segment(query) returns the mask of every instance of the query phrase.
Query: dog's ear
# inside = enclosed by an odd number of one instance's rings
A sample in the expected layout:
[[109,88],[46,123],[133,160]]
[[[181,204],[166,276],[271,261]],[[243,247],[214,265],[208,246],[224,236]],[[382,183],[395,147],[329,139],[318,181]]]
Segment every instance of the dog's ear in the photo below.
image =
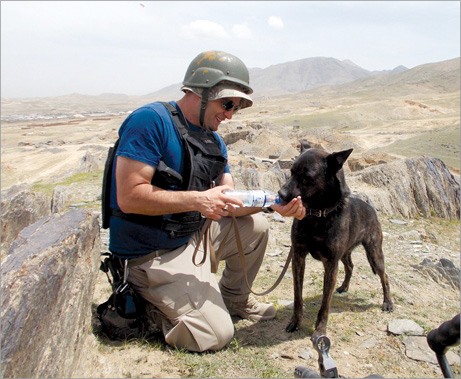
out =
[[307,140],[303,139],[301,142],[301,150],[300,148],[301,153],[302,153],[307,150],[311,148],[311,146]]
[[339,151],[341,152],[335,152],[329,155],[327,158],[328,169],[333,170],[331,171],[336,172],[338,171],[342,168],[344,163],[350,155],[352,153],[353,149],[348,149],[350,150]]

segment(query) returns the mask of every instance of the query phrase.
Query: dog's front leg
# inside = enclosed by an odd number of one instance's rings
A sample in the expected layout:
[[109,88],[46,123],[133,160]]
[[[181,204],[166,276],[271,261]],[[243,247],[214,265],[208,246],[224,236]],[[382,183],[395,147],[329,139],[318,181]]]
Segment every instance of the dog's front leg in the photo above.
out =
[[292,269],[294,285],[294,305],[292,317],[286,329],[287,332],[291,333],[299,329],[300,322],[301,322],[303,311],[303,300],[302,296],[303,288],[303,284],[305,268],[305,261],[306,255],[301,253],[293,247],[294,251],[292,262]]
[[329,310],[336,283],[338,270],[338,261],[323,261],[324,269],[325,269],[324,276],[323,296],[322,301],[321,307],[318,313],[315,330],[311,338],[312,341],[315,341],[318,337],[322,335],[326,335],[326,328],[328,320]]

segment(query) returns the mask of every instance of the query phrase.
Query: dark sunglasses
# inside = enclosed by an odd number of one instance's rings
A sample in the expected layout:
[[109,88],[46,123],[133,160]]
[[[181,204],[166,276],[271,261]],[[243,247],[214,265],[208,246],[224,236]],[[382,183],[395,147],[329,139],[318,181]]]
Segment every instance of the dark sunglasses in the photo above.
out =
[[230,111],[237,112],[240,108],[240,106],[235,104],[232,100],[228,99],[222,99],[222,104],[221,102],[222,108],[226,111]]

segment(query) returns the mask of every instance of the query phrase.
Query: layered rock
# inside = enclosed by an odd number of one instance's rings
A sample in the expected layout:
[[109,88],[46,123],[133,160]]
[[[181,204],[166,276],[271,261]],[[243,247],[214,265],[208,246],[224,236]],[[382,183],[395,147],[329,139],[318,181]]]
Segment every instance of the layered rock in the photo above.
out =
[[16,239],[21,230],[37,221],[43,217],[49,215],[51,211],[50,206],[50,199],[44,194],[33,192],[27,189],[22,189],[17,192],[2,193],[1,212],[1,236],[2,250],[7,250],[12,242]]
[[443,161],[437,158],[419,157],[391,162],[366,168],[352,175],[347,179],[351,188],[360,187],[369,197],[378,211],[387,215],[400,215],[407,218],[435,216],[450,219],[460,219],[460,182],[450,171]]
[[2,331],[1,344],[2,355],[1,377],[72,377],[73,371],[78,364],[83,342],[91,331],[91,308],[100,255],[99,221],[97,216],[87,210],[77,209],[62,215],[55,214],[44,218],[24,229],[13,243],[8,254],[2,263],[1,302]]

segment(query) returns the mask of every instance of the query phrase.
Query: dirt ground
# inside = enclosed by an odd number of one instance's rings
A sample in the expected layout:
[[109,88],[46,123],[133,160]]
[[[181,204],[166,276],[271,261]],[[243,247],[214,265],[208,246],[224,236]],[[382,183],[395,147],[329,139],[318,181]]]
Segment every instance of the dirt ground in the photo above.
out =
[[[330,353],[343,377],[363,377],[375,373],[388,378],[422,378],[443,377],[436,364],[408,357],[406,336],[392,336],[387,330],[389,321],[396,319],[412,319],[427,332],[460,312],[460,291],[443,280],[436,280],[419,266],[425,257],[435,263],[441,258],[451,259],[459,268],[459,221],[431,219],[404,220],[406,225],[394,224],[390,218],[380,216],[384,234],[384,250],[395,310],[391,314],[381,311],[382,292],[378,278],[372,274],[363,251],[359,249],[353,255],[355,269],[349,293],[335,294],[330,311],[328,334],[332,344]],[[279,311],[275,320],[258,323],[235,319],[236,337],[223,351],[212,354],[189,354],[167,347],[159,334],[145,341],[112,342],[98,333],[98,323],[94,319],[94,330],[88,332],[84,362],[74,376],[82,378],[169,377],[292,377],[295,366],[302,365],[318,370],[317,356],[309,339],[321,299],[323,269],[320,263],[308,258],[305,280],[304,301],[304,317],[300,331],[292,334],[284,332],[292,311],[292,275],[288,273],[278,288],[261,300],[273,302]],[[105,158],[106,150],[116,138],[118,128],[126,115],[103,118],[67,119],[52,123],[29,121],[2,123],[2,190],[24,183],[58,183],[72,172],[77,172],[83,155],[89,150],[100,162]],[[301,132],[292,125],[313,110],[306,106],[287,121],[287,115],[278,108],[283,102],[256,103],[255,108],[221,127],[223,133],[248,129],[250,123],[262,124],[276,136],[280,154],[286,153],[287,159],[296,153],[297,139],[303,132],[329,149],[353,141],[357,154],[414,136],[413,125],[421,132],[445,127],[460,119],[458,114],[447,112],[436,117],[418,115],[417,120],[386,125],[385,130],[377,128],[361,128],[338,131],[321,127]],[[260,290],[269,287],[278,275],[289,249],[290,220],[281,221],[270,216],[271,240],[255,287]],[[229,152],[231,163],[238,164],[248,158],[241,149],[252,148],[254,156],[266,155],[270,148],[250,145],[231,147]],[[93,301],[96,305],[108,298],[109,286],[106,277],[100,272]],[[100,189],[97,184],[90,184],[81,194],[97,211]],[[317,113],[337,110],[337,104],[325,104]],[[402,103],[402,111],[413,112],[412,104]],[[459,377],[459,358],[455,359],[454,371]],[[103,245],[107,243],[107,235],[102,232]],[[460,349],[452,349],[457,358]]]
[[[395,225],[388,219],[382,219],[387,272],[396,309],[391,313],[381,311],[382,293],[379,280],[371,271],[363,251],[359,249],[353,254],[354,272],[349,292],[345,294],[335,294],[330,311],[328,334],[332,344],[330,354],[336,363],[340,375],[347,377],[363,377],[373,374],[378,374],[388,378],[427,378],[442,377],[439,367],[433,362],[415,360],[408,356],[405,336],[396,336],[388,333],[388,323],[395,319],[411,319],[423,328],[426,333],[459,313],[460,292],[443,280],[437,282],[421,269],[420,264],[425,257],[435,263],[441,258],[450,259],[458,265],[459,257],[459,225],[450,225],[445,221],[412,220],[406,225]],[[211,354],[198,354],[182,353],[165,345],[160,334],[145,342],[134,341],[125,343],[110,341],[100,334],[88,340],[87,360],[77,377],[205,377],[209,376],[228,377],[292,377],[296,366],[305,366],[318,371],[317,355],[312,346],[310,338],[321,298],[323,267],[309,256],[306,271],[304,297],[304,317],[300,331],[291,334],[285,332],[292,310],[292,277],[290,271],[276,290],[260,300],[274,303],[279,311],[275,320],[259,323],[235,318],[236,337],[223,351]],[[266,289],[275,281],[288,254],[287,237],[291,222],[282,223],[269,217],[271,225],[271,241],[255,285],[257,292]],[[95,305],[107,298],[109,289],[106,277],[102,273],[98,279],[94,300]],[[459,348],[452,348],[447,356],[454,365],[451,370],[459,375]],[[422,237],[418,240],[408,239],[408,233],[416,231]],[[217,364],[222,366],[204,371],[206,367]],[[341,268],[338,280],[338,286],[344,274]],[[261,360],[267,367],[258,367]],[[99,323],[94,320],[96,331]]]

